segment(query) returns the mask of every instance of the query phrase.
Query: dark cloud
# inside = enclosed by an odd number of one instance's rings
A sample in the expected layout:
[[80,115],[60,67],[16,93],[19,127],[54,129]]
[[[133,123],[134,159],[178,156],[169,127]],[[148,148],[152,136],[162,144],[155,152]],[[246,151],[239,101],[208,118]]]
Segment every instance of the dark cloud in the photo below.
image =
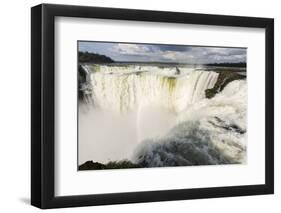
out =
[[106,55],[112,58],[117,61],[150,61],[167,62],[190,63],[202,64],[207,63],[246,62],[246,56],[247,50],[244,48],[211,47],[193,46],[176,45],[158,44],[143,44],[103,42],[79,42],[79,50],[84,51],[94,52]]
[[186,52],[192,49],[192,47],[180,45],[157,45],[156,48],[160,50],[165,52],[166,51],[184,52]]

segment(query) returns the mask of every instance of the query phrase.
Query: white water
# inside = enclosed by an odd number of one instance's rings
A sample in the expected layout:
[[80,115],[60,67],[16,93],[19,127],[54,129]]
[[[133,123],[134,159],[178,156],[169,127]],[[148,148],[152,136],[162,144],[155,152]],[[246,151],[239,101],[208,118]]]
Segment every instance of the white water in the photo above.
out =
[[[144,141],[135,152],[135,157],[134,161],[139,162],[144,162],[145,167],[184,165],[218,164],[231,163],[246,163],[246,148],[247,134],[241,134],[238,130],[246,131],[246,122],[247,85],[244,79],[239,81],[234,81],[227,85],[223,91],[211,99],[204,99],[193,105],[185,111],[179,114],[173,128],[167,134],[160,138],[151,138]],[[224,127],[230,127],[228,130]],[[218,156],[215,152],[219,152]]]
[[[217,72],[207,71],[199,71],[189,67],[179,67],[180,72],[174,67],[169,66],[165,67],[136,65],[118,66],[103,66],[83,65],[90,77],[92,104],[80,104],[79,111],[79,164],[89,160],[105,163],[114,160],[130,159],[135,162],[146,162],[146,166],[185,165],[192,165],[198,163],[190,161],[190,153],[187,157],[185,153],[174,153],[175,148],[171,141],[176,141],[176,147],[189,150],[202,160],[202,165],[206,161],[212,164],[224,163],[224,159],[220,159],[216,156],[209,155],[209,151],[213,152],[219,150],[225,158],[234,162],[245,162],[246,142],[246,135],[224,129],[220,126],[234,125],[244,130],[246,129],[246,81],[233,81],[220,93],[211,99],[205,99],[205,90],[214,86],[218,77]],[[168,162],[162,159],[171,159]],[[199,152],[197,146],[201,147]]]
[[[126,112],[135,110],[141,107],[151,106],[155,107],[164,108],[172,112],[179,112],[185,109],[189,105],[198,101],[205,97],[205,90],[213,87],[218,77],[218,73],[202,71],[195,71],[191,69],[183,68],[180,69],[180,74],[176,74],[176,68],[161,68],[149,66],[147,67],[134,66],[131,71],[131,67],[116,67],[100,66],[98,72],[92,72],[91,77],[91,83],[93,92],[92,96],[95,106],[100,108],[117,112]],[[88,65],[84,66],[85,70],[93,70]]]

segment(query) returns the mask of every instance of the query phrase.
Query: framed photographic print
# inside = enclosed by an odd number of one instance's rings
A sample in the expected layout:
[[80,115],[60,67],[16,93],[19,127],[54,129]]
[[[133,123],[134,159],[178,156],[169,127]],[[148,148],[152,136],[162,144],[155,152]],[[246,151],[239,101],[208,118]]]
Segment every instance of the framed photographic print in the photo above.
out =
[[52,208],[190,199],[267,194],[273,194],[274,188],[274,20],[269,18],[244,17],[170,12],[43,4],[31,8],[31,37],[32,41],[31,86],[32,91],[31,190],[31,204],[41,208]]

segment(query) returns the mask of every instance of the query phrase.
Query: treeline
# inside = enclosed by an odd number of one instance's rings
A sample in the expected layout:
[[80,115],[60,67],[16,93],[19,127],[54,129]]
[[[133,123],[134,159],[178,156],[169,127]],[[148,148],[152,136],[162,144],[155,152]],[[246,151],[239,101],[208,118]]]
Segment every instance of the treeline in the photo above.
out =
[[225,67],[246,67],[246,63],[244,62],[239,62],[237,63],[218,63],[206,64],[204,65],[210,66]]
[[78,54],[79,59],[79,63],[112,63],[115,61],[110,58],[110,57],[103,55],[101,55],[96,53],[84,52],[80,52],[79,50],[79,56]]

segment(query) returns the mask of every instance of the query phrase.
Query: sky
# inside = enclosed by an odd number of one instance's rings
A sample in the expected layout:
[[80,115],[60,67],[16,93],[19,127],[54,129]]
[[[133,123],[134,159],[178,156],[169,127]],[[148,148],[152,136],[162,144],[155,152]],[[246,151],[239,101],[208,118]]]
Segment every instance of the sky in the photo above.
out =
[[246,62],[246,58],[247,48],[214,47],[193,46],[181,45],[153,44],[124,43],[108,42],[93,42],[79,41],[78,45],[79,51],[96,53],[100,54],[105,55],[111,58],[115,61],[123,61],[162,62],[186,63],[195,64],[220,63],[227,63]]

